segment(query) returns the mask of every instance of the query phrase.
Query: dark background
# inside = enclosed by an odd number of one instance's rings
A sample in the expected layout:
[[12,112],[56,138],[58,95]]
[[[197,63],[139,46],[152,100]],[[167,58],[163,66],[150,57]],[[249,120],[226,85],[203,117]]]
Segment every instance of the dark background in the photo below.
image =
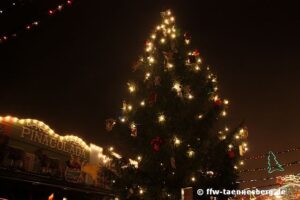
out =
[[[249,131],[250,156],[263,153],[269,150],[277,151],[299,146],[300,86],[300,38],[300,21],[298,7],[290,1],[232,1],[122,1],[76,0],[71,7],[52,17],[45,17],[40,26],[33,30],[22,34],[15,39],[0,45],[0,83],[1,87],[0,106],[0,116],[10,115],[22,118],[34,118],[44,121],[60,134],[72,133],[100,145],[107,145],[106,140],[109,134],[104,132],[104,120],[110,117],[117,117],[120,112],[122,98],[126,92],[126,80],[130,78],[131,67],[143,50],[145,41],[154,27],[160,22],[160,11],[170,8],[174,11],[178,25],[182,32],[188,31],[192,37],[192,46],[199,49],[205,62],[210,64],[218,76],[222,96],[230,99],[229,121],[233,126],[245,118]],[[43,0],[41,7],[24,1],[24,7],[20,7],[18,12],[11,11],[1,19],[2,24],[0,33],[20,27],[28,20],[47,12],[46,8],[56,4],[52,1]],[[300,159],[299,152],[278,157],[282,163]],[[250,161],[246,168],[267,166],[267,159]],[[268,172],[251,173],[252,177],[266,177]],[[300,172],[300,166],[286,169],[291,173]]]

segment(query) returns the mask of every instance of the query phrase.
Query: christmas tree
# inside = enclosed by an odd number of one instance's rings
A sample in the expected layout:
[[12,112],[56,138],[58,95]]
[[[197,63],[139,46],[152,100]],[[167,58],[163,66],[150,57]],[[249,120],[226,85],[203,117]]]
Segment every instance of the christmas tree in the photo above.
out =
[[275,155],[272,151],[269,151],[268,158],[268,173],[270,173],[270,174],[276,171],[284,171],[284,169],[277,159]]
[[145,44],[145,51],[133,67],[132,79],[127,83],[129,95],[123,102],[121,114],[116,120],[110,118],[106,122],[106,128],[112,136],[115,144],[127,150],[123,155],[127,153],[132,159],[128,165],[119,155],[115,160],[113,170],[110,175],[112,186],[117,192],[120,199],[147,199],[151,200],[168,199],[181,199],[181,188],[194,187],[194,197],[196,197],[196,188],[232,189],[237,187],[236,181],[238,165],[244,165],[241,156],[247,149],[247,145],[244,141],[247,137],[247,130],[241,126],[231,130],[220,120],[227,116],[227,109],[229,101],[221,98],[218,94],[217,78],[212,72],[210,68],[203,63],[199,51],[190,47],[191,39],[188,33],[180,33],[175,24],[175,19],[170,10],[161,13],[162,23],[155,28]]

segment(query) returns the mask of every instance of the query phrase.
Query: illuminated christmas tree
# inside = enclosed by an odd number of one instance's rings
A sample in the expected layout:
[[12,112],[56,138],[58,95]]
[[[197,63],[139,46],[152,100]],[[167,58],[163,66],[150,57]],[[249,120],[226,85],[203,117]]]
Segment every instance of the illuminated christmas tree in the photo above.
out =
[[268,155],[268,173],[272,173],[276,171],[284,171],[284,169],[277,159],[273,152],[271,150]]
[[106,128],[114,139],[114,144],[128,150],[122,153],[134,158],[128,166],[120,157],[115,161],[114,170],[111,176],[112,187],[118,192],[120,199],[147,199],[151,200],[168,199],[180,199],[181,193],[181,188],[193,187],[196,198],[196,188],[232,189],[237,187],[236,183],[238,165],[244,164],[240,158],[248,148],[245,141],[248,135],[247,130],[241,126],[231,130],[222,121],[227,115],[229,101],[220,97],[218,93],[217,79],[209,67],[204,64],[199,51],[191,48],[191,38],[188,33],[183,33],[178,30],[175,24],[175,19],[170,10],[161,13],[162,23],[153,30],[145,44],[145,51],[133,67],[132,79],[127,83],[129,95],[123,102],[121,115],[115,120],[109,118],[106,122]]

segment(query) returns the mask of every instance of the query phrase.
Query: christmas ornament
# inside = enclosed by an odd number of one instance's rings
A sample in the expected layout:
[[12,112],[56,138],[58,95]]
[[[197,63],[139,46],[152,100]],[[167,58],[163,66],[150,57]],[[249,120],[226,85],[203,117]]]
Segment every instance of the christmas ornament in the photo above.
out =
[[132,68],[133,72],[137,71],[141,65],[142,63],[140,60],[136,62],[132,65]]
[[148,98],[149,105],[154,105],[152,104],[156,103],[157,99],[157,93],[153,92],[151,92]]
[[116,120],[115,120],[111,118],[109,119],[107,119],[106,122],[106,131],[110,132],[110,130],[111,132],[113,128],[116,123]]
[[159,86],[161,81],[160,76],[155,76],[154,80],[154,84],[155,86]]
[[221,99],[217,98],[215,98],[214,101],[214,107],[218,107],[222,105],[222,103]]
[[193,51],[195,52],[189,53],[188,57],[186,61],[186,65],[195,65],[197,62],[197,57],[200,61],[202,61],[198,58],[200,54],[198,50]]
[[171,157],[170,160],[171,167],[174,169],[176,169],[176,162],[174,157]]
[[123,112],[127,111],[127,104],[125,100],[122,102],[122,108]]
[[200,51],[196,50],[191,54],[197,57],[201,54],[198,52]]
[[178,53],[178,50],[175,42],[171,42],[171,48],[174,53]]
[[137,128],[135,123],[133,123],[130,125],[131,135],[132,137],[136,137],[137,135]]
[[171,52],[165,52],[164,50],[163,54],[165,59],[165,64],[170,63],[174,63],[172,62],[173,60],[173,55],[174,53],[170,51]]
[[243,145],[239,145],[239,152],[240,156],[243,156],[245,153],[246,152]]
[[156,137],[152,139],[150,143],[152,147],[152,150],[156,152],[159,152],[162,144],[163,143],[162,139],[158,136],[156,136]]
[[185,34],[184,32],[184,39],[186,44],[190,44],[191,38],[190,34],[186,32]]
[[229,149],[228,155],[230,159],[233,159],[235,157],[235,153],[233,149],[231,149],[230,151]]
[[191,99],[192,97],[191,93],[191,89],[190,85],[186,85],[184,88],[185,97]]

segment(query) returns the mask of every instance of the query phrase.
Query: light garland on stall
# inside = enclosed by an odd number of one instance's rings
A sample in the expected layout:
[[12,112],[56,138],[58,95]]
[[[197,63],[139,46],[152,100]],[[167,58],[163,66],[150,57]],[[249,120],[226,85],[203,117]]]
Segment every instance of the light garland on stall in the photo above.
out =
[[[32,124],[43,131],[50,136],[57,138],[62,141],[74,142],[75,143],[79,145],[87,151],[89,152],[94,151],[98,152],[98,158],[105,164],[112,160],[112,158],[108,156],[103,154],[103,148],[92,143],[89,144],[89,145],[85,142],[79,137],[74,135],[69,134],[64,136],[62,136],[58,134],[46,124],[44,122],[34,119],[29,119],[31,118],[25,119],[20,119],[16,117],[14,117],[7,115],[9,116],[2,117],[4,116],[0,116],[0,123],[4,123],[11,124],[18,126],[23,126],[27,124]],[[118,159],[121,159],[122,157],[121,155],[115,152],[113,147],[109,147],[108,150],[112,156]],[[130,163],[133,163],[135,167],[136,165],[135,160],[131,160]]]

